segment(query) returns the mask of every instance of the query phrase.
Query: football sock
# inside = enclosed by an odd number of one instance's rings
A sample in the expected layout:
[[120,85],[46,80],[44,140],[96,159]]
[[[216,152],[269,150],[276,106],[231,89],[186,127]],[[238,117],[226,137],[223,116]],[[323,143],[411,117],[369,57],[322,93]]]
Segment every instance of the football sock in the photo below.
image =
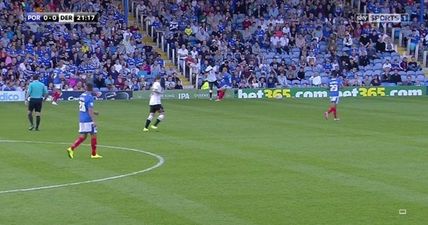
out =
[[335,107],[334,106],[333,111],[334,118],[337,118],[337,111]]
[[31,126],[33,126],[33,117],[31,113],[29,113],[28,116],[29,121]]
[[333,112],[334,111],[334,107],[330,107],[328,111],[329,114]]
[[148,128],[151,122],[151,120],[147,119],[146,121],[145,128]]
[[219,94],[219,99],[223,99],[225,94],[225,90],[221,90]]
[[91,140],[91,147],[92,153],[91,151],[92,156],[96,155],[97,153],[96,154],[97,141],[97,137],[92,137]]
[[40,116],[36,116],[36,128],[38,128],[40,124],[41,117]]
[[73,150],[79,146],[86,138],[85,137],[81,137],[79,136],[75,141],[71,147],[72,151]]
[[53,102],[56,102],[59,97],[57,91],[53,96]]
[[211,89],[209,92],[210,99],[212,99],[212,96],[213,94]]
[[164,119],[164,115],[162,114],[160,115],[159,115],[154,125],[155,126],[156,126]]

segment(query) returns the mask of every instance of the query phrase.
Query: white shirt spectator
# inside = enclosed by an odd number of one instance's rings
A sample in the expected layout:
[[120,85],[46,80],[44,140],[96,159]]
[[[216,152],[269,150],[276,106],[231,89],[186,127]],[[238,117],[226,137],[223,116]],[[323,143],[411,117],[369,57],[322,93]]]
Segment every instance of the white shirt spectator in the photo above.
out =
[[183,59],[187,57],[189,53],[187,49],[186,49],[184,45],[183,44],[182,48],[178,49],[177,53],[179,57],[179,59]]
[[282,36],[280,39],[280,46],[283,47],[290,45],[289,44],[289,40],[286,36]]
[[165,81],[165,85],[166,89],[171,90],[175,88],[176,84],[174,81]]
[[318,74],[316,74],[312,76],[309,78],[311,80],[313,85],[316,86],[320,85],[321,83],[321,76]]
[[191,54],[192,58],[196,59],[199,53],[198,52],[196,49],[193,49],[191,52]]
[[277,78],[278,82],[281,86],[282,87],[286,87],[287,85],[287,77],[283,75],[279,75]]
[[388,61],[387,61],[383,64],[383,68],[384,70],[388,68],[389,69],[393,68],[392,67],[391,63]]
[[25,71],[26,69],[25,63],[23,62],[22,61],[19,65],[19,71]]
[[290,34],[290,27],[288,26],[284,26],[282,30],[282,32],[286,35]]
[[114,66],[114,68],[116,72],[120,72],[122,70],[123,66],[119,63],[117,62]]
[[258,82],[257,81],[253,81],[252,86],[251,84],[252,88],[259,88],[260,86]]
[[343,39],[343,44],[347,47],[349,48],[352,47],[353,43],[353,40],[351,36],[349,35]]
[[279,46],[278,45],[279,41],[280,43],[280,38],[277,36],[272,36],[270,39],[270,41],[273,47]]

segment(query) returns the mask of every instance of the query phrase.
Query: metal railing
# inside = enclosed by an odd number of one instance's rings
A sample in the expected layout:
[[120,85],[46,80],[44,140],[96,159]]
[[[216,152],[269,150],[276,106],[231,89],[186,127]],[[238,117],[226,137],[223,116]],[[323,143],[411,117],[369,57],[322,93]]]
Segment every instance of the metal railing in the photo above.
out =
[[146,21],[146,16],[142,15],[138,8],[138,4],[135,0],[131,0],[131,6],[130,11],[136,19],[138,24],[155,43],[157,47],[167,54],[168,59],[170,59],[177,70],[181,72],[185,77],[189,79],[190,82],[193,86],[193,73],[192,68],[186,65],[185,61],[182,59],[182,65],[179,65],[179,62],[177,52],[175,48],[171,46],[171,44],[165,39],[164,32],[160,30],[155,30],[157,29]]

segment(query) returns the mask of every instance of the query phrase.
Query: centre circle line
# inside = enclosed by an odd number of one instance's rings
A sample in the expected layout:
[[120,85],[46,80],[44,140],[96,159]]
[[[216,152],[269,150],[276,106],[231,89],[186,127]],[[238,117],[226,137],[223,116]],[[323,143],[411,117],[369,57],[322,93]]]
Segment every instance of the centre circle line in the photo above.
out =
[[[96,179],[77,182],[58,184],[43,186],[6,190],[0,190],[0,194],[35,191],[42,190],[59,188],[79,185],[86,184],[102,182],[112,180],[123,178],[143,173],[151,171],[163,165],[165,161],[163,157],[157,154],[150,152],[138,149],[124,147],[104,145],[97,145],[100,147],[130,151],[136,152],[148,155],[157,158],[158,162],[154,165],[148,168],[141,170],[124,174]],[[38,141],[13,140],[12,140],[0,140],[0,143],[18,143],[49,144],[68,145],[69,143],[56,142]]]

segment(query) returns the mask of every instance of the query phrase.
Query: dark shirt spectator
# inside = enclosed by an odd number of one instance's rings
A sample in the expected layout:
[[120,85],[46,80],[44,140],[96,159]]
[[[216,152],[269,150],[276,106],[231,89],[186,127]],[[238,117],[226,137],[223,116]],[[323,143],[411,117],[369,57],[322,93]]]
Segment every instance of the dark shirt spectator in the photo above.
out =
[[370,86],[380,86],[381,84],[381,80],[379,79],[379,75],[377,75],[372,79],[370,84],[372,85]]

